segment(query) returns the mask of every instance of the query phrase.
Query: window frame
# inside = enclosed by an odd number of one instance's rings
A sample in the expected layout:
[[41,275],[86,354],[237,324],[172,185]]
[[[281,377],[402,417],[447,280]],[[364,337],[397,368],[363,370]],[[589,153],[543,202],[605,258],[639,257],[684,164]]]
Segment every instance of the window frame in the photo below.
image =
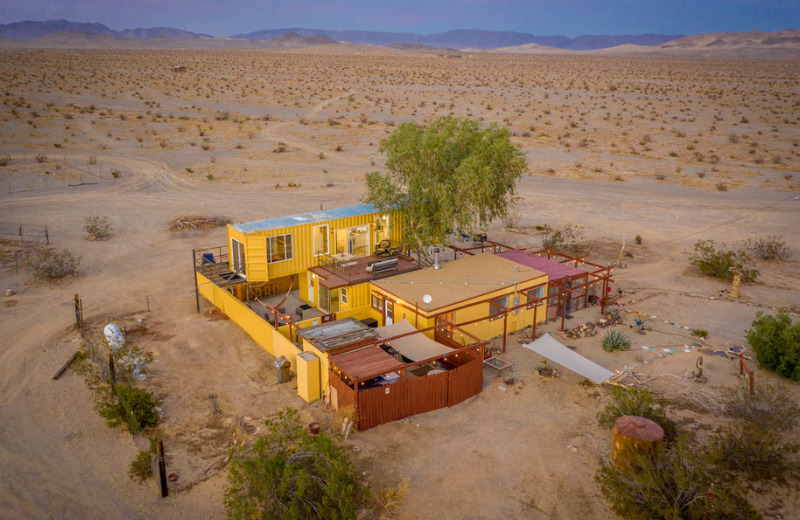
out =
[[231,266],[234,272],[236,272],[242,269],[242,275],[246,270],[246,259],[244,243],[235,238],[231,237]]
[[348,298],[347,287],[341,287],[340,296],[340,303],[346,305],[348,305]]
[[[526,295],[539,300],[543,300],[546,286],[547,285],[543,284],[532,288],[526,291]],[[528,311],[539,305],[541,305],[541,302],[531,302],[525,307]],[[539,293],[538,296],[533,294],[534,292]]]
[[[488,316],[492,316],[499,312],[505,312],[509,305],[509,295],[493,298],[489,302],[489,312]],[[498,308],[497,304],[493,303],[499,300],[504,308]],[[502,318],[504,316],[499,316],[495,317],[491,317],[490,320],[491,321]],[[492,310],[497,307],[496,311]]]
[[[330,254],[330,229],[328,224],[321,224],[323,225],[312,226],[312,246],[314,253],[313,253],[315,257],[324,256]],[[323,251],[318,251],[316,245],[315,241],[316,237],[315,233],[318,228],[325,228],[324,234],[325,240],[326,249]]]
[[[293,242],[293,233],[286,233],[288,234],[278,235],[267,237],[267,263],[269,264],[292,260],[294,251]],[[277,240],[283,238],[283,253],[284,257],[276,260],[272,258],[274,254],[273,250],[273,240]]]
[[383,314],[384,308],[384,303],[385,299],[378,293],[373,293],[371,296],[371,308]]

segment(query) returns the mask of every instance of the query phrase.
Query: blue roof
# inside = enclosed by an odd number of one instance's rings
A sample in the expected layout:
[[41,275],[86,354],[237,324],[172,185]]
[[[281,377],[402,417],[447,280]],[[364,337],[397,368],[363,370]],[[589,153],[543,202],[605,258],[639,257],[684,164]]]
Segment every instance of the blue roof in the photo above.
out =
[[359,216],[374,213],[379,210],[371,204],[360,204],[357,205],[322,211],[265,219],[239,224],[232,225],[233,228],[243,233],[251,233],[271,230],[304,224],[329,221],[342,218]]

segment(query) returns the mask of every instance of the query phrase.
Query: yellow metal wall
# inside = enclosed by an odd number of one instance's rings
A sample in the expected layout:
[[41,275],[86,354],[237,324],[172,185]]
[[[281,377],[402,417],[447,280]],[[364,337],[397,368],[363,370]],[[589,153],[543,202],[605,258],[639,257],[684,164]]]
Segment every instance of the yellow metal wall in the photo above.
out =
[[264,319],[227,291],[217,286],[197,271],[196,275],[200,294],[238,325],[257,343],[275,357],[283,355],[291,362],[291,368],[296,374],[296,356],[301,350],[269,324]]
[[317,357],[310,360],[306,358],[310,352],[305,352],[297,356],[297,377],[298,395],[307,402],[311,403],[321,398],[320,377],[320,359]]
[[320,360],[319,369],[320,367],[320,378],[321,394],[323,398],[327,396],[329,384],[329,362],[327,354],[319,350],[306,340],[303,338],[303,350],[306,352],[310,352],[317,356]]
[[[335,253],[335,230],[370,225],[370,249],[375,250],[375,219],[385,213],[377,212],[368,214],[332,220],[325,222],[305,223],[292,226],[245,234],[228,225],[228,245],[230,249],[230,239],[234,238],[245,244],[247,276],[248,281],[263,281],[293,274],[304,273],[309,268],[317,265],[317,259],[314,255],[312,231],[315,226],[328,225],[330,253]],[[267,237],[292,234],[293,248],[293,259],[267,264]],[[402,235],[401,229],[402,225],[398,214],[394,213],[390,215],[390,235],[393,243],[400,243]],[[307,288],[302,290],[307,294]]]
[[[489,339],[503,334],[504,320],[502,316],[489,321],[490,311],[489,301],[467,307],[454,312],[453,320],[456,324],[480,319],[481,321],[462,327],[466,331],[482,339]],[[394,310],[395,321],[405,319],[416,326],[419,330],[435,326],[434,318],[428,318],[424,308],[419,310],[419,316],[415,319],[416,310],[414,306],[401,301],[389,293],[375,286],[370,283],[370,299],[368,304],[374,317],[383,325],[384,317],[377,311],[371,308],[371,293],[379,294],[396,302]],[[535,309],[521,309],[516,313],[508,312],[506,333],[518,331],[528,326],[532,325],[535,311],[537,323],[546,320],[545,306],[542,305]],[[491,298],[501,297],[509,294],[508,289],[502,289],[497,291],[462,301],[457,304],[433,311],[429,314],[443,314],[457,308]],[[518,285],[519,302],[524,304],[527,300],[522,293],[547,281],[547,277],[543,276]],[[509,295],[509,306],[513,306],[513,295]]]

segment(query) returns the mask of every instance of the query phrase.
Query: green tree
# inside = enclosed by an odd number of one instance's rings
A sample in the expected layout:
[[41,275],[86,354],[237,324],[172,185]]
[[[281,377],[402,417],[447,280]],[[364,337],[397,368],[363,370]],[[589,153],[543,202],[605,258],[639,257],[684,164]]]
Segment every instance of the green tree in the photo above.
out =
[[498,218],[506,218],[513,208],[516,182],[527,168],[525,154],[511,142],[509,129],[493,124],[483,129],[477,121],[466,118],[439,117],[425,126],[412,122],[402,124],[381,144],[380,149],[386,156],[386,173],[372,172],[366,176],[367,191],[365,201],[374,204],[383,210],[398,210],[403,217],[404,241],[419,246],[445,240],[456,232],[470,232]]
[[781,312],[775,317],[759,312],[752,324],[752,328],[746,332],[746,338],[756,355],[758,362],[764,367],[794,381],[800,381],[800,321],[793,325],[789,314]]
[[306,519],[356,519],[358,510],[366,503],[368,491],[355,477],[350,460],[344,449],[323,433],[313,436],[303,430],[297,411],[290,408],[280,413],[276,421],[265,421],[270,433],[254,443],[252,447],[235,455],[231,462],[225,501],[228,517],[236,520],[255,519],[273,520]]

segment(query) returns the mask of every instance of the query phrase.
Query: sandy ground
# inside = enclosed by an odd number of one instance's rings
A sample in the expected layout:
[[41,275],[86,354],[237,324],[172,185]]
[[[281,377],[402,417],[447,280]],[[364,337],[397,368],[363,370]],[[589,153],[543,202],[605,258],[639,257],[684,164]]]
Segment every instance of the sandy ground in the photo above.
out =
[[[626,307],[649,313],[658,332],[635,337],[635,349],[611,355],[601,350],[598,337],[570,342],[579,352],[616,371],[658,355],[639,346],[669,347],[690,341],[672,323],[710,330],[709,343],[720,349],[743,344],[743,335],[757,311],[799,305],[798,261],[762,263],[760,283],[743,288],[742,303],[716,300],[725,285],[696,275],[685,254],[702,237],[730,243],[757,234],[779,234],[800,255],[798,183],[798,61],[705,60],[484,56],[452,60],[406,54],[339,56],[312,53],[137,51],[1,51],[0,71],[7,79],[0,95],[0,155],[9,154],[11,163],[0,168],[0,224],[47,225],[53,246],[81,255],[80,276],[56,285],[42,284],[6,268],[0,275],[0,288],[18,292],[0,305],[0,504],[5,518],[223,518],[224,456],[235,440],[253,438],[262,420],[288,405],[300,408],[305,418],[330,423],[333,415],[318,405],[305,406],[290,384],[277,385],[271,358],[232,323],[211,312],[208,303],[196,314],[190,250],[224,244],[224,231],[171,233],[168,222],[177,215],[200,214],[243,221],[359,202],[364,172],[382,167],[378,143],[400,121],[453,113],[509,124],[530,159],[530,171],[519,184],[520,207],[510,232],[500,223],[488,230],[491,238],[516,245],[538,247],[534,225],[582,224],[595,261],[615,261],[624,236],[630,253],[614,276]],[[545,381],[534,373],[542,360],[511,339],[506,355],[515,365],[508,390],[487,370],[485,391],[467,403],[354,435],[349,441],[359,468],[375,486],[391,485],[408,476],[412,489],[397,514],[402,518],[614,518],[592,479],[598,460],[608,452],[611,433],[598,428],[595,417],[607,398],[607,388],[585,387],[574,373]],[[71,304],[75,292],[83,298],[86,315],[96,333],[112,316],[134,327],[136,317],[144,318],[147,330],[135,333],[137,347],[154,355],[143,385],[155,392],[166,417],[158,430],[165,442],[170,470],[180,475],[168,500],[160,499],[155,483],[136,484],[127,477],[127,467],[144,440],[107,427],[92,408],[92,395],[73,370],[56,382],[50,377],[78,346]],[[635,369],[653,387],[672,395],[693,391],[687,376],[698,354],[681,350]],[[710,390],[738,385],[735,362],[713,357],[705,364]],[[90,243],[82,234],[84,217],[107,214],[115,225],[110,241]],[[774,492],[781,503],[772,517],[790,518],[800,505],[797,493]],[[716,425],[715,418],[681,414],[690,423]],[[573,323],[596,318],[597,308],[576,313]],[[216,394],[222,416],[215,415],[207,403]],[[189,66],[185,75],[170,72],[176,62]],[[631,244],[636,233],[645,239],[641,247]],[[776,378],[757,370],[757,381]]]

